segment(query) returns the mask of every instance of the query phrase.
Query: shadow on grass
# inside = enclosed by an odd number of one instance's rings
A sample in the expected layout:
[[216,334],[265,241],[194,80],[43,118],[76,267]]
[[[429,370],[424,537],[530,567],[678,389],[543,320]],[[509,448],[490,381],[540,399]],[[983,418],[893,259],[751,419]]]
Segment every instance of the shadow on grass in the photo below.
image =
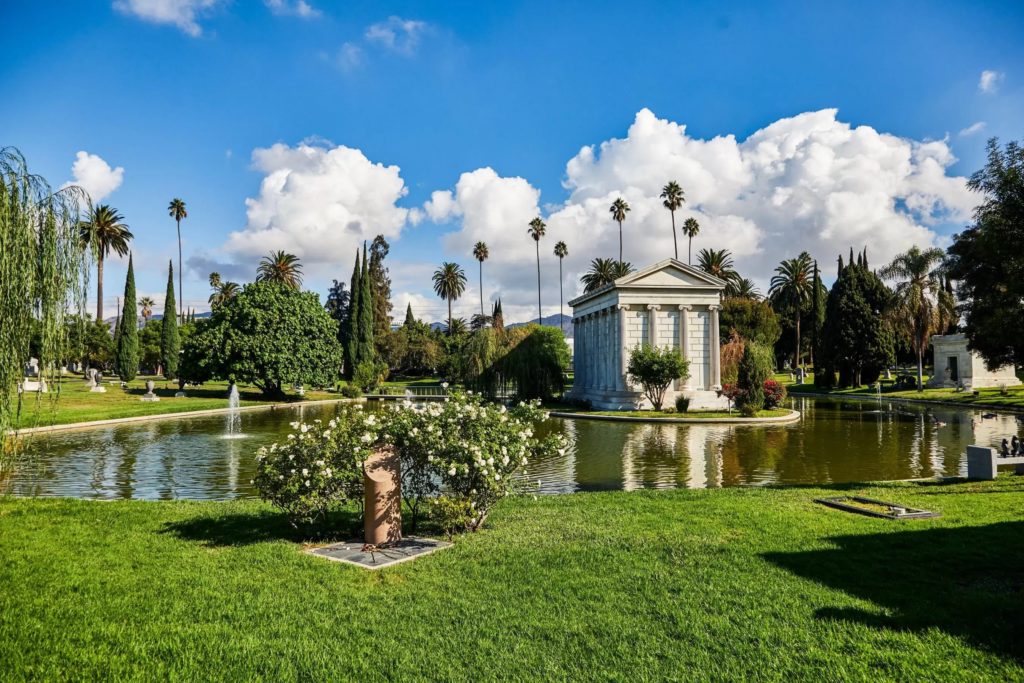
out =
[[1014,521],[975,527],[922,529],[830,538],[837,548],[802,552],[765,554],[767,560],[795,574],[871,602],[889,612],[889,616],[849,607],[822,607],[815,613],[818,619],[853,622],[873,628],[918,632],[935,627],[987,651],[1021,662],[1024,657],[1024,522]]
[[283,513],[270,511],[241,514],[220,514],[200,516],[180,521],[166,523],[160,532],[174,535],[184,540],[197,542],[209,547],[240,546],[277,541],[324,543],[347,540],[362,536],[362,519],[358,511],[346,511],[331,512],[326,518],[313,525],[293,526]]

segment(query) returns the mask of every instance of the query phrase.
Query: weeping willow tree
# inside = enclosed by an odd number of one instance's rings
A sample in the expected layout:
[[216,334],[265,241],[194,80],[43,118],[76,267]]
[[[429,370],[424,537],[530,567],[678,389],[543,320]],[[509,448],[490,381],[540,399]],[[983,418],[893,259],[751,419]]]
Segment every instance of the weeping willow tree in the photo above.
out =
[[60,366],[68,354],[70,314],[78,312],[77,320],[83,320],[90,253],[81,248],[78,226],[81,209],[87,205],[88,197],[82,189],[73,186],[54,191],[43,177],[30,173],[23,155],[16,148],[6,147],[0,150],[0,309],[0,442],[6,444],[8,434],[22,408],[23,395],[16,391],[29,355],[33,332],[36,327],[40,374],[54,390],[48,395],[56,401],[60,388]]

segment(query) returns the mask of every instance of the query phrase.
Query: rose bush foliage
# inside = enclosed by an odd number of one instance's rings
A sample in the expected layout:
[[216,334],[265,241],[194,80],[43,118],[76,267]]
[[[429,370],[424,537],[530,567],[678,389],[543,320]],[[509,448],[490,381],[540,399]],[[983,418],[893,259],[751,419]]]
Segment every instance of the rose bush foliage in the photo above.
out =
[[375,412],[362,410],[360,406],[348,407],[328,423],[296,423],[286,442],[260,450],[256,483],[262,497],[281,508],[295,521],[311,521],[321,516],[331,506],[362,499],[362,463],[374,448],[386,445],[394,447],[401,464],[403,502],[416,520],[422,501],[443,495],[472,511],[466,523],[458,525],[473,532],[480,527],[495,504],[504,497],[523,488],[529,460],[564,452],[568,444],[559,434],[538,439],[533,427],[546,416],[535,403],[522,402],[512,407],[487,403],[478,395],[455,393],[443,402],[419,403],[404,401]]

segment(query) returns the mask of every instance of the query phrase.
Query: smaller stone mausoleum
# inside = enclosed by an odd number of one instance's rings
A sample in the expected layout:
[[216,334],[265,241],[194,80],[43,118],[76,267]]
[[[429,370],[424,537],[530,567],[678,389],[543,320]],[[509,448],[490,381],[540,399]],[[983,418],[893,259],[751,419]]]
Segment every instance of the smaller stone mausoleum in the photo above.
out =
[[604,287],[571,300],[574,330],[574,383],[569,398],[590,401],[594,408],[609,410],[629,410],[650,406],[639,387],[629,383],[626,370],[631,350],[644,344],[679,349],[690,364],[689,377],[674,383],[666,393],[666,405],[671,405],[678,394],[689,396],[691,409],[727,408],[728,400],[718,395],[720,388],[719,314],[725,282],[675,259],[668,259],[619,279]]
[[1021,384],[1015,373],[1015,369],[1011,364],[992,371],[987,369],[983,360],[979,355],[969,350],[966,335],[962,334],[936,335],[931,338],[934,351],[934,374],[927,384],[930,387],[942,387],[953,388],[961,385],[968,389],[988,388],[1002,386],[1013,386]]

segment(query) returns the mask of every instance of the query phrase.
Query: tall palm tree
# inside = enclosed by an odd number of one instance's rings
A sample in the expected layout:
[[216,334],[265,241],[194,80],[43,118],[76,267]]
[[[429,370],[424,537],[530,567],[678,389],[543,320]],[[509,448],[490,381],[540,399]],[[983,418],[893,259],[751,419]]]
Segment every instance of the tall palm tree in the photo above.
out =
[[613,202],[610,208],[610,212],[613,218],[619,225],[619,262],[623,261],[622,224],[626,217],[626,214],[631,210],[627,202],[620,197]]
[[97,257],[97,321],[103,321],[103,279],[105,258],[112,250],[122,257],[128,253],[130,240],[133,239],[133,235],[121,214],[110,205],[96,205],[87,218],[79,223],[79,235],[82,246],[93,250]]
[[438,296],[448,303],[448,329],[450,335],[453,330],[452,301],[458,299],[465,290],[467,279],[463,269],[457,263],[443,262],[439,268],[434,272],[432,277],[433,289]]
[[801,330],[801,316],[805,304],[812,299],[814,288],[814,261],[806,251],[795,258],[783,260],[775,270],[776,274],[770,279],[769,294],[773,304],[784,310],[790,311],[795,322],[795,338],[794,367],[802,367]]
[[726,289],[726,295],[731,297],[758,300],[761,296],[760,292],[754,283],[750,280],[746,278],[738,278],[728,283]]
[[485,317],[483,299],[482,274],[482,263],[489,258],[489,251],[487,245],[482,241],[478,241],[474,246],[473,253],[474,257],[478,260],[479,264],[480,303],[480,316]]
[[296,255],[279,250],[271,253],[267,256],[262,258],[257,269],[256,282],[276,282],[297,290],[302,284],[302,267]]
[[142,316],[144,320],[144,324],[147,323],[153,311],[153,307],[155,306],[155,302],[150,296],[145,296],[140,299],[138,303],[140,307]]
[[660,196],[663,200],[663,206],[670,211],[672,219],[672,231],[674,247],[674,256],[678,261],[678,249],[675,224],[674,219],[674,212],[681,207],[685,200],[683,191],[677,182],[673,180],[666,184],[663,188]]
[[729,250],[702,249],[698,255],[698,267],[703,271],[726,282],[727,284],[733,281],[739,277],[735,269],[731,253]]
[[693,217],[689,217],[684,222],[682,229],[683,234],[687,236],[689,241],[688,246],[688,264],[692,265],[692,239],[700,232],[700,226],[697,220]]
[[210,273],[208,278],[210,287],[213,289],[219,288],[222,282],[221,274],[215,271]]
[[220,305],[234,298],[240,290],[239,284],[234,282],[218,280],[215,285],[211,277],[211,284],[213,291],[208,298],[211,308],[216,308]]
[[559,260],[559,272],[560,310],[559,325],[562,326],[563,306],[563,281],[562,266],[563,260],[568,254],[567,246],[564,241],[558,241],[554,248],[554,254]]
[[945,252],[937,248],[922,250],[915,246],[896,256],[892,262],[878,272],[882,278],[895,281],[893,301],[889,314],[893,323],[908,339],[918,359],[918,389],[923,390],[923,356],[932,335],[941,330],[941,325],[952,318],[953,300],[944,286],[942,264]]
[[180,224],[181,220],[188,217],[185,201],[179,198],[173,198],[169,204],[168,209],[169,215],[176,221],[179,252],[179,268],[178,272],[179,276],[178,301],[180,309],[180,321],[184,323],[184,302],[182,282],[183,269],[182,268],[182,254]]
[[539,242],[546,232],[546,225],[539,216],[529,222],[528,234],[534,239],[536,247],[537,271],[538,297],[538,324],[542,323],[541,290],[540,265],[539,254]]
[[591,262],[590,270],[582,275],[580,279],[584,285],[586,293],[595,291],[634,271],[632,264],[612,259],[596,258]]

